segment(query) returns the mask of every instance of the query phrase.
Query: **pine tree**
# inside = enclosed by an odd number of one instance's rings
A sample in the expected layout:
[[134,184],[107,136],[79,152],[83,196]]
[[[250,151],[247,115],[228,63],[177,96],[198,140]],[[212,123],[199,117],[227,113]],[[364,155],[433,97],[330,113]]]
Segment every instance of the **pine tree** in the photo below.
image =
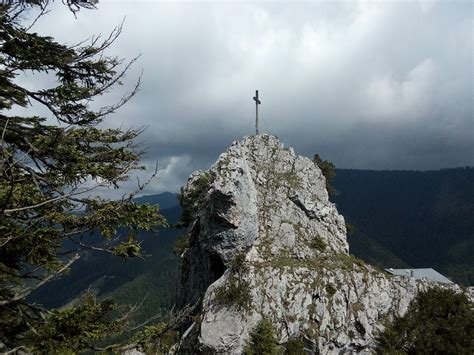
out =
[[[140,244],[136,239],[136,232],[141,229],[148,230],[165,223],[155,206],[134,204],[134,192],[118,200],[108,200],[93,194],[101,187],[117,188],[134,169],[141,169],[140,158],[143,153],[133,141],[141,133],[141,129],[103,129],[99,125],[132,97],[137,91],[139,83],[115,105],[96,109],[92,108],[94,100],[118,86],[133,61],[126,63],[122,59],[106,56],[103,52],[112,45],[122,31],[120,26],[103,40],[96,36],[89,43],[72,46],[59,43],[50,37],[42,36],[25,27],[19,19],[27,15],[29,6],[43,6],[43,1],[30,0],[14,5],[4,1],[0,9],[0,351],[17,350],[48,353],[94,349],[97,341],[108,334],[120,332],[126,324],[130,312],[119,308],[109,300],[98,301],[92,294],[86,294],[73,306],[58,310],[46,310],[30,301],[28,296],[38,288],[67,272],[71,265],[88,252],[106,252],[125,258],[140,256]],[[38,89],[29,88],[18,80],[22,75],[31,73],[47,75],[55,79],[55,85]],[[32,105],[45,107],[48,113],[44,116],[14,114],[21,108],[31,109]],[[66,1],[67,5],[74,6],[75,1]],[[137,191],[144,187],[139,184]]]
[[314,163],[320,168],[322,173],[325,178],[326,182],[326,188],[328,192],[329,196],[331,196],[337,194],[337,192],[335,189],[332,184],[333,180],[336,175],[336,170],[335,165],[331,162],[327,160],[322,160],[322,158],[318,155],[320,154],[315,154],[313,160]]
[[417,295],[411,302],[405,315],[394,319],[377,338],[378,342],[376,352],[382,354],[417,354],[421,353],[432,354],[474,354],[474,312],[473,305],[465,294],[459,293],[449,289],[432,288]]
[[244,350],[244,354],[249,355],[269,355],[276,354],[278,349],[278,341],[276,337],[274,332],[274,328],[270,320],[263,318],[255,327],[249,334],[250,338],[249,341]]

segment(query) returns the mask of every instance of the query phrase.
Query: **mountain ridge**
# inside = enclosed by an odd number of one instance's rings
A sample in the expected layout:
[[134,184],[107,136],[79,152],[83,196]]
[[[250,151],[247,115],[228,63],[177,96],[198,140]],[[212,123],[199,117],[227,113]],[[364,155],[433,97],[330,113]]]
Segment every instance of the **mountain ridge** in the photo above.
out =
[[[113,296],[121,303],[139,303],[150,291],[152,296],[148,296],[139,318],[143,320],[155,315],[157,309],[165,319],[168,311],[175,303],[178,261],[172,250],[175,240],[182,232],[168,229],[161,232],[158,237],[150,235],[141,237],[151,242],[152,246],[145,245],[145,252],[152,255],[147,257],[145,262],[137,260],[125,265],[119,260],[110,260],[101,255],[94,256],[95,263],[83,273],[77,273],[76,269],[62,279],[44,287],[35,296],[35,301],[50,306],[62,306],[65,302],[64,294],[69,294],[66,303],[77,296],[91,285],[102,297]],[[332,201],[337,203],[338,209],[355,227],[354,235],[348,237],[351,253],[371,264],[386,267],[402,268],[427,266],[434,267],[447,276],[466,285],[473,284],[464,274],[464,270],[474,270],[472,257],[467,256],[464,261],[456,256],[468,252],[473,238],[459,244],[453,245],[446,249],[448,253],[452,249],[460,249],[446,261],[446,267],[439,268],[432,264],[414,265],[407,263],[395,255],[375,238],[378,234],[376,226],[369,229],[370,236],[366,235],[365,226],[358,221],[365,222],[369,216],[352,216],[351,204],[354,200],[352,191],[357,185],[354,181],[368,181],[367,185],[372,186],[372,175],[392,174],[394,172],[367,170],[360,171],[353,169],[338,169],[334,184],[340,194],[332,197]],[[173,201],[171,207],[162,210],[171,224],[177,221],[181,213],[176,193],[166,193],[166,201]],[[450,174],[466,174],[465,180],[470,187],[474,184],[469,177],[474,168],[452,168],[433,172],[446,176],[447,181],[451,179]],[[144,287],[138,287],[144,283],[133,279],[151,277],[152,273],[157,281],[151,284],[156,286],[152,291]],[[146,202],[156,203],[162,206],[170,206],[162,201],[160,194],[144,196]],[[388,203],[390,198],[381,200],[376,196],[380,196],[369,191],[370,199],[379,203]],[[369,202],[359,203],[359,212],[366,210]],[[102,271],[106,271],[111,277],[106,279],[102,278]],[[428,178],[423,181],[424,185],[433,181]],[[356,180],[349,173],[360,175]],[[450,183],[454,186],[463,186],[457,182]],[[466,194],[464,202],[474,202],[468,199]],[[438,189],[434,186],[431,190],[435,193]],[[423,176],[425,172],[412,175]],[[163,265],[160,260],[169,260]],[[136,290],[144,291],[137,295]]]
[[[186,207],[183,214],[192,217],[188,247],[182,254],[180,305],[197,304],[197,311],[184,327],[185,331],[178,346],[178,352],[197,353],[242,353],[254,328],[265,319],[273,325],[277,342],[282,346],[291,340],[304,339],[306,353],[348,353],[371,350],[375,345],[375,336],[383,329],[385,320],[405,314],[411,300],[420,292],[436,286],[435,281],[390,275],[349,255],[345,221],[329,198],[325,178],[317,165],[309,159],[295,154],[293,150],[282,145],[275,136],[257,135],[235,142],[223,153],[209,170],[193,172],[183,190],[181,199]],[[460,291],[459,286],[453,284],[452,289]]]

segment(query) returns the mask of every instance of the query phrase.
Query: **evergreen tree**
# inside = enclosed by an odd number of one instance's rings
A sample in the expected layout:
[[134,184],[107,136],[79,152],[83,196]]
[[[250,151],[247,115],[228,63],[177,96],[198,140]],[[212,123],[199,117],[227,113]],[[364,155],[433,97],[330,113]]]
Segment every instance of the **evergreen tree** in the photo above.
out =
[[249,341],[244,350],[244,354],[249,355],[269,355],[276,354],[278,350],[278,341],[275,335],[273,326],[271,322],[267,319],[263,318],[250,333],[250,337]]
[[[74,13],[78,11],[82,8],[90,9],[95,8],[95,6],[100,0],[61,0],[63,4],[67,5],[72,12]],[[31,7],[35,6],[39,6],[44,9],[49,3],[55,0],[3,0],[2,3],[6,5],[19,5],[23,8],[30,6]]]
[[322,158],[318,155],[320,154],[315,154],[313,160],[313,161],[321,170],[326,181],[326,188],[328,192],[329,196],[336,194],[337,192],[333,186],[332,183],[333,180],[336,175],[336,170],[335,165],[331,162],[327,160],[322,160]]
[[393,322],[387,325],[385,330],[378,338],[377,354],[417,354],[421,353],[432,354],[474,354],[474,312],[473,305],[464,294],[456,293],[449,289],[433,288],[427,291],[419,293],[410,304],[407,313],[402,317],[396,317]]
[[[15,4],[2,3],[0,9],[0,351],[17,350],[50,353],[64,350],[77,351],[94,347],[96,342],[107,334],[120,332],[126,324],[130,312],[107,300],[99,301],[92,294],[85,294],[81,301],[72,306],[58,310],[47,310],[30,302],[28,296],[38,288],[67,272],[71,265],[88,252],[106,252],[125,258],[140,256],[140,244],[134,236],[139,229],[148,230],[164,223],[155,206],[134,204],[132,193],[119,200],[107,200],[93,194],[101,187],[117,188],[134,169],[142,169],[139,161],[142,153],[133,141],[142,130],[103,129],[99,127],[103,120],[123,105],[136,93],[139,84],[114,105],[97,109],[92,108],[93,101],[119,84],[133,60],[127,64],[118,58],[106,56],[104,52],[117,38],[122,28],[117,28],[104,41],[95,36],[89,44],[65,45],[33,32],[22,24],[20,18],[28,16],[28,6],[43,6],[43,1],[30,0]],[[20,76],[31,73],[48,75],[55,79],[55,85],[38,89],[21,84]],[[29,111],[17,108],[31,108],[33,104],[47,109],[45,116],[14,114]],[[66,1],[67,5],[74,6],[75,1]],[[137,191],[144,187],[139,184]]]

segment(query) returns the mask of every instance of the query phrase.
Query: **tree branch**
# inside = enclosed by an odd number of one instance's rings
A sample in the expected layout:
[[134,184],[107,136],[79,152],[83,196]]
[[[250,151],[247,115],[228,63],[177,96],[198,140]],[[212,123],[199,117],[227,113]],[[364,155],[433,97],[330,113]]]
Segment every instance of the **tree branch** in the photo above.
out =
[[75,262],[81,257],[79,254],[77,254],[69,260],[65,265],[58,270],[52,273],[35,285],[27,288],[8,299],[0,302],[0,306],[8,305],[9,304],[23,299],[33,292],[35,290],[52,280],[55,277],[61,274],[71,266]]
[[126,166],[122,172],[117,176],[114,179],[105,181],[106,182],[98,183],[91,187],[81,191],[73,192],[66,194],[38,203],[34,205],[27,206],[11,209],[5,209],[2,214],[8,214],[37,208],[48,204],[57,202],[61,200],[67,199],[71,197],[83,194],[93,190],[99,187],[107,186],[114,182],[118,181],[130,171],[135,161],[132,162]]

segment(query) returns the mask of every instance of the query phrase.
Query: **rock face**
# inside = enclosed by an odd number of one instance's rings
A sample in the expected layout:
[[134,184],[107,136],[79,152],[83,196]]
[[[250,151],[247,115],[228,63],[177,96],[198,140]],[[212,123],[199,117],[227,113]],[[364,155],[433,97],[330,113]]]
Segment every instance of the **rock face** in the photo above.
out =
[[292,148],[286,148],[274,136],[258,135],[233,144],[207,172],[199,171],[192,175],[182,193],[183,197],[193,201],[194,221],[191,228],[189,248],[183,253],[181,301],[183,305],[199,301],[199,312],[181,340],[181,350],[208,353],[241,353],[249,337],[249,333],[263,317],[273,322],[280,344],[296,338],[305,340],[305,348],[310,353],[333,353],[370,352],[376,332],[381,329],[383,320],[396,314],[403,314],[416,293],[433,285],[431,282],[391,276],[372,267],[349,255],[344,218],[338,213],[335,205],[328,200],[324,177],[319,169],[310,159],[296,155]]

